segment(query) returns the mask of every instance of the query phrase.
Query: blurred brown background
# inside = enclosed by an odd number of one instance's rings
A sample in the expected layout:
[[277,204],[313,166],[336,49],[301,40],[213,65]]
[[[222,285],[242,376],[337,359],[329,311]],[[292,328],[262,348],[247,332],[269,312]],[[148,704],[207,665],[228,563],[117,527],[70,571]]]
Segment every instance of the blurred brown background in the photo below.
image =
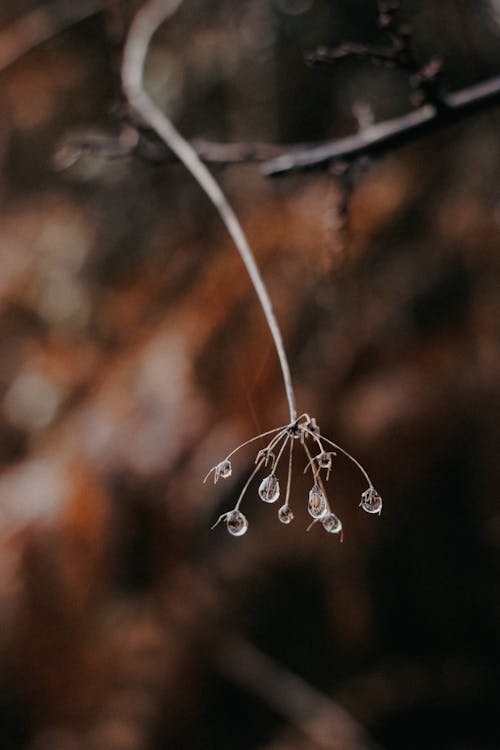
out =
[[[117,135],[123,110],[117,79],[120,45],[137,4],[114,0],[16,59],[15,21],[39,9],[55,25],[66,13],[78,15],[79,1],[46,4],[0,2],[1,47],[12,43],[11,63],[0,72],[0,668],[0,748],[4,750],[236,750],[395,749],[492,750],[500,747],[498,597],[500,526],[498,483],[500,164],[499,112],[494,108],[374,160],[366,158],[352,166],[347,207],[341,181],[327,170],[267,180],[255,164],[213,168],[247,230],[281,322],[298,390],[299,408],[317,416],[324,433],[355,454],[367,468],[386,503],[380,520],[359,510],[360,476],[339,460],[332,495],[346,532],[343,545],[317,528],[305,534],[307,483],[297,462],[292,498],[296,519],[288,528],[278,523],[274,506],[262,507],[252,489],[243,506],[250,528],[241,540],[209,527],[234,501],[254,458],[243,452],[226,483],[201,485],[206,471],[240,441],[286,421],[286,403],[269,335],[242,265],[207,199],[181,165],[133,156],[113,159],[93,153],[60,165],[61,150],[85,133]],[[319,45],[351,41],[382,42],[375,2],[349,0],[186,0],[171,22],[159,31],[148,59],[148,88],[188,137],[280,143],[338,138],[357,130],[356,112],[384,120],[411,109],[406,75],[354,60],[335,67],[306,67],[303,56]],[[500,3],[495,0],[407,0],[401,18],[411,23],[419,59],[443,58],[442,89],[451,91],[498,74],[500,67]]]

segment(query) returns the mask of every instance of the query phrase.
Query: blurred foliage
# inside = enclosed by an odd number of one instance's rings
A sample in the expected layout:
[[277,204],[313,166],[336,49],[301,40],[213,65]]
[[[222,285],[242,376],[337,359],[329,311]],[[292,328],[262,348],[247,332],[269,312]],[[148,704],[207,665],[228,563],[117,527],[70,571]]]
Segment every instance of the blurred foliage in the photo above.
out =
[[[229,484],[201,485],[206,470],[238,442],[284,421],[286,409],[277,362],[249,281],[210,204],[180,165],[85,155],[65,171],[55,170],[53,157],[63,139],[82,130],[117,134],[122,103],[117,80],[120,45],[137,3],[109,0],[104,11],[65,29],[0,72],[0,250],[0,746],[5,750],[282,749],[317,747],[309,736],[291,727],[269,700],[248,688],[225,649],[231,633],[242,637],[342,705],[385,748],[498,749],[498,604],[500,527],[498,461],[500,150],[498,111],[493,109],[374,161],[353,164],[346,214],[343,184],[333,173],[314,173],[267,181],[253,165],[213,169],[240,214],[275,303],[298,385],[299,407],[317,416],[324,432],[361,458],[385,498],[381,520],[363,516],[357,506],[361,486],[348,465],[336,466],[335,501],[346,527],[344,544],[305,527],[306,482],[298,477],[291,496],[297,520],[288,528],[278,524],[274,511],[247,497],[248,534],[239,541],[209,527],[242,485],[253,457],[240,458]],[[380,41],[374,1],[360,0],[189,0],[156,37],[148,61],[148,88],[189,137],[284,142],[340,137],[356,130],[356,107],[369,108],[377,121],[409,110],[409,86],[403,74],[356,61],[333,68],[307,68],[303,56],[318,45],[336,45],[345,40]],[[500,4],[495,0],[407,0],[401,14],[413,27],[418,56],[444,59],[443,88],[449,91],[499,73]],[[0,14],[4,32],[35,4],[2,1]],[[323,747],[335,747],[335,725]]]

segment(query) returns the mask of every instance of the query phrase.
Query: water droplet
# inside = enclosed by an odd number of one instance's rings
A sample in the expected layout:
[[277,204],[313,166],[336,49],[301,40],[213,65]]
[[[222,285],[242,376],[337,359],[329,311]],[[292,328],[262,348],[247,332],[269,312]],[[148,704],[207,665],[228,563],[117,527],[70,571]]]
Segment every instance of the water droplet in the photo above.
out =
[[339,534],[342,530],[342,523],[340,519],[333,513],[329,512],[322,518],[321,522],[323,526],[326,531],[333,534]]
[[271,448],[264,448],[259,451],[257,455],[255,460],[255,464],[256,464],[262,461],[266,467],[271,458],[274,459],[274,455],[270,449]]
[[294,519],[294,515],[289,505],[285,504],[286,505],[281,506],[279,510],[278,515],[280,522],[284,524],[289,524]]
[[317,457],[318,466],[322,469],[326,469],[329,472],[332,468],[333,458],[336,454],[332,452],[321,452]]
[[278,498],[280,494],[279,482],[277,478],[274,474],[270,474],[270,475],[264,478],[261,483],[258,490],[260,498],[264,501],[270,503],[275,502]]
[[362,493],[361,498],[360,506],[367,512],[373,514],[380,514],[382,510],[383,502],[381,497],[376,490],[372,486]]
[[327,509],[324,495],[319,485],[315,483],[309,492],[308,509],[309,514],[314,518],[319,518],[324,515]]
[[217,477],[228,478],[232,473],[232,467],[230,459],[225,459],[217,465],[216,469]]
[[310,418],[308,424],[306,425],[307,429],[315,435],[315,436],[320,437],[320,429],[318,424],[315,418],[313,417],[314,418]]
[[226,523],[228,532],[234,536],[241,536],[245,534],[248,528],[248,522],[245,516],[239,510],[234,510],[227,514]]

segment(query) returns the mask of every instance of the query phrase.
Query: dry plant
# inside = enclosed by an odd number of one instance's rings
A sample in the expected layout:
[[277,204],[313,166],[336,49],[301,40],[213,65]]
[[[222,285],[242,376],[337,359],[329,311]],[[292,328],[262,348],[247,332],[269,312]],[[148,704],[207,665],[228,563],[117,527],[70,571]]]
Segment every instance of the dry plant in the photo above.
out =
[[280,460],[288,446],[289,454],[287,479],[284,503],[279,509],[278,516],[281,523],[288,524],[294,519],[290,503],[293,450],[296,439],[304,450],[307,461],[305,470],[312,469],[313,484],[309,494],[308,511],[313,520],[308,528],[320,521],[326,532],[342,536],[342,522],[332,510],[324,484],[331,474],[335,453],[326,448],[334,448],[355,464],[367,481],[369,487],[362,493],[360,505],[368,513],[381,514],[382,501],[365,470],[353,456],[323,435],[315,418],[305,414],[298,415],[290,368],[281,333],[267,289],[255,261],[253,253],[238,219],[218,184],[191,145],[176,129],[168,118],[156,105],[146,92],[143,83],[144,64],[152,37],[159,26],[177,10],[182,0],[149,0],[138,12],[133,21],[124,48],[122,70],[123,89],[132,109],[155,132],[186,167],[215,206],[240,255],[252,282],[272,336],[281,368],[289,412],[289,422],[251,438],[236,448],[210,470],[205,479],[213,474],[214,480],[230,477],[232,470],[231,458],[241,447],[265,437],[272,436],[266,446],[257,453],[255,466],[243,488],[233,509],[221,515],[213,527],[224,521],[230,535],[241,536],[247,531],[248,522],[240,507],[248,488],[260,469],[270,467],[270,471],[259,484],[259,496],[264,502],[275,503],[280,496],[280,487],[276,472]]

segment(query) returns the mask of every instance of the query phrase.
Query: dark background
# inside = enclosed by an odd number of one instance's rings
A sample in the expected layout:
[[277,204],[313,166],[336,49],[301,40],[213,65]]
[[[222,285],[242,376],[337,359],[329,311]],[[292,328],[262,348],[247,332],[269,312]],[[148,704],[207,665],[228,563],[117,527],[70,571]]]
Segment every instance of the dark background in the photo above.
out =
[[[212,168],[242,220],[271,293],[287,345],[301,409],[317,417],[323,432],[362,460],[385,500],[382,518],[366,516],[357,506],[363,483],[351,465],[337,461],[331,496],[344,525],[344,544],[316,527],[305,533],[308,483],[297,460],[292,493],[295,521],[285,528],[251,488],[243,508],[250,525],[245,538],[233,539],[213,521],[232,506],[254,460],[243,451],[226,483],[202,485],[204,473],[240,441],[286,421],[286,401],[268,331],[243,268],[212,207],[183,167],[132,156],[115,160],[91,153],[62,170],[56,154],[76,133],[118,134],[123,106],[117,81],[120,46],[136,5],[110,1],[105,8],[22,55],[0,73],[0,747],[4,750],[239,750],[392,749],[495,750],[500,746],[498,600],[500,529],[498,459],[500,168],[499,112],[494,107],[383,156],[356,161],[346,183],[326,170],[268,180],[255,164]],[[406,74],[360,61],[308,68],[303,56],[318,46],[350,40],[384,44],[374,1],[356,0],[188,0],[156,37],[147,67],[148,89],[185,135],[222,141],[295,142],[337,138],[356,131],[359,112],[381,121],[411,109]],[[490,0],[407,0],[400,17],[412,25],[418,59],[443,58],[442,90],[451,91],[498,74],[500,67],[500,3]],[[1,44],[12,38],[14,20],[34,10],[61,6],[0,2]],[[354,720],[368,733],[351,733]]]

